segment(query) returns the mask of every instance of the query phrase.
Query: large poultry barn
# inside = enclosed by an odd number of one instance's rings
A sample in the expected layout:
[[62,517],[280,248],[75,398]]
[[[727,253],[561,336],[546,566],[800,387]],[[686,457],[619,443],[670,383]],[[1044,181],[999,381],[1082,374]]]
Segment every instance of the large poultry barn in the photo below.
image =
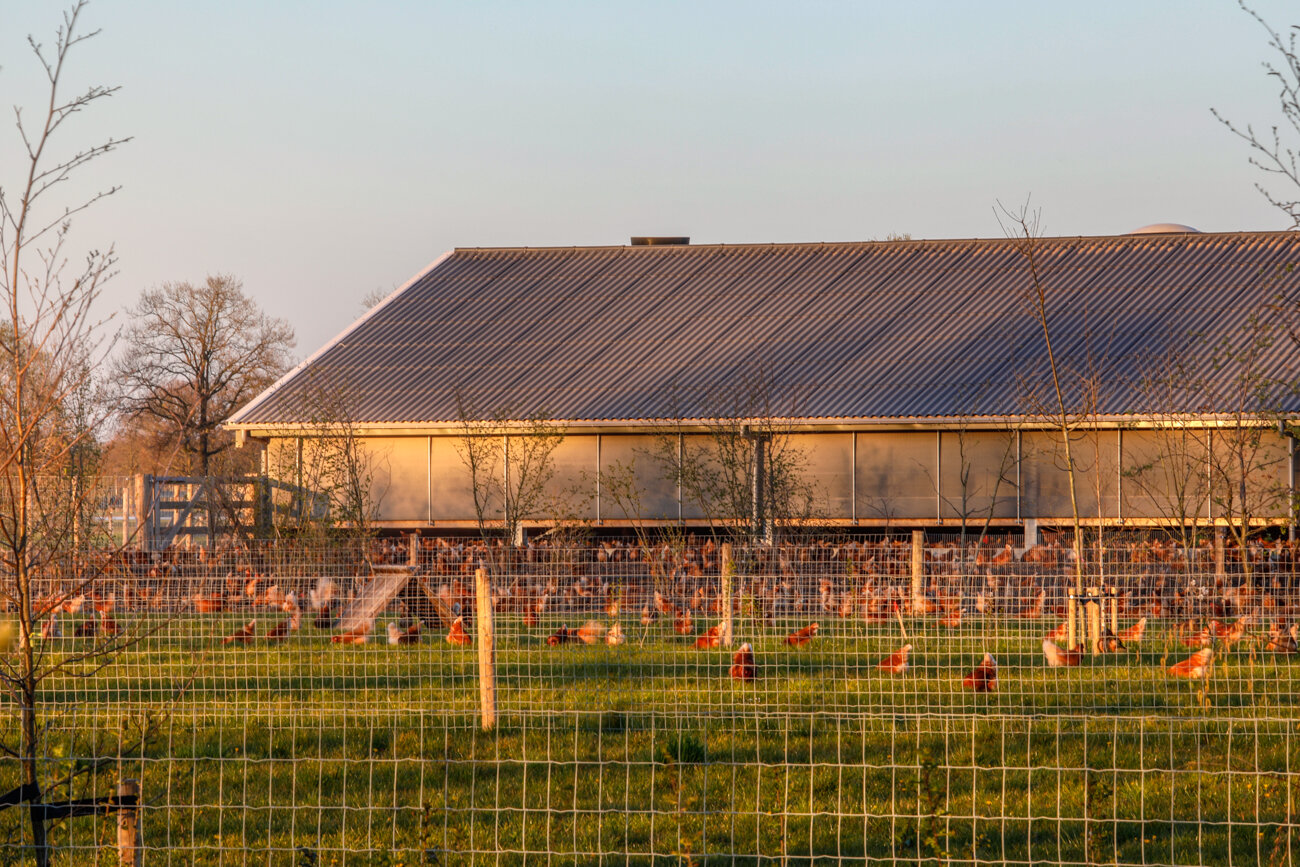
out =
[[[688,244],[685,239],[634,239],[630,246],[457,249],[438,259],[229,419],[239,438],[268,444],[268,471],[293,476],[283,456],[339,426],[323,422],[310,394],[325,387],[374,462],[373,497],[379,527],[451,532],[476,526],[473,486],[460,446],[468,433],[516,439],[537,422],[565,435],[554,453],[550,492],[569,495],[569,516],[612,530],[636,521],[697,524],[712,516],[653,455],[706,451],[720,429],[754,432],[755,450],[771,447],[770,434],[791,447],[815,500],[806,516],[827,527],[954,528],[963,521],[1025,530],[1068,524],[1075,510],[1087,524],[1139,527],[1179,520],[1288,522],[1296,475],[1290,416],[1300,417],[1291,311],[1300,285],[1300,232],[1202,234],[1177,225],[1117,236],[776,244]],[[601,484],[611,467],[632,468],[638,515]],[[557,515],[532,513],[527,525],[546,527]]]

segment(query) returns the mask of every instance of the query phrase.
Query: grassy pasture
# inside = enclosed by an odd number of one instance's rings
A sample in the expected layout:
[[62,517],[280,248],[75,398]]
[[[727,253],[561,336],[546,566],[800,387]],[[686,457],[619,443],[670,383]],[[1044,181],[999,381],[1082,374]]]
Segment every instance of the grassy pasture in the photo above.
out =
[[[233,616],[183,617],[105,670],[52,683],[45,699],[65,709],[48,732],[52,773],[90,755],[116,755],[122,735],[152,710],[157,724],[148,743],[105,768],[88,791],[103,794],[120,775],[143,780],[147,864],[538,864],[981,863],[1255,864],[1291,863],[1300,759],[1295,661],[1240,646],[1221,653],[1206,682],[1171,681],[1163,667],[1191,653],[1160,623],[1130,652],[1086,660],[1078,669],[1047,669],[1040,641],[1056,620],[971,619],[954,631],[927,619],[869,625],[821,615],[822,634],[804,649],[786,647],[784,634],[741,619],[737,639],[754,643],[761,677],[751,685],[727,678],[728,651],[698,650],[663,624],[646,630],[627,617],[623,647],[547,647],[544,638],[560,621],[528,630],[512,617],[498,618],[498,731],[478,730],[475,654],[431,636],[415,647],[337,646],[308,624],[286,644],[219,645],[244,620]],[[112,863],[112,818],[63,822],[54,832],[59,864]],[[1000,661],[998,692],[978,696],[961,690],[960,679],[987,650]],[[902,627],[913,646],[912,668],[901,676],[880,675],[873,665],[903,643]],[[17,810],[0,811],[0,843],[20,843]],[[15,785],[17,768],[0,758],[0,788]]]

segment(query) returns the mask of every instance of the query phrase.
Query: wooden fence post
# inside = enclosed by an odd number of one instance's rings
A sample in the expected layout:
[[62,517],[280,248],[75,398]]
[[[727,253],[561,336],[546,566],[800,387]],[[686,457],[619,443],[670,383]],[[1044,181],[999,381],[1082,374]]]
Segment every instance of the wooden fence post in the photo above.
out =
[[732,647],[733,613],[734,608],[733,595],[733,578],[735,570],[731,543],[725,541],[721,548],[721,556],[722,560],[720,584],[720,599],[722,606],[722,618],[724,626],[722,632],[722,647]]
[[1078,614],[1081,601],[1073,590],[1067,590],[1067,651],[1071,651],[1079,644]]
[[494,624],[489,580],[487,569],[479,568],[475,573],[477,606],[475,616],[475,621],[477,626],[479,679],[482,720],[482,727],[485,732],[495,729],[496,720],[495,689]]
[[911,564],[911,579],[912,613],[916,615],[922,614],[925,608],[924,601],[924,531],[915,529],[912,533]]
[[1102,601],[1099,596],[1097,588],[1088,588],[1088,596],[1085,608],[1087,623],[1087,633],[1092,655],[1098,655],[1103,653],[1101,627],[1101,611]]
[[118,809],[118,824],[117,841],[120,864],[130,867],[140,867],[143,862],[143,847],[139,819],[140,795],[140,786],[137,779],[125,779],[120,782],[117,792],[119,800],[134,797],[136,803],[132,806],[123,806]]

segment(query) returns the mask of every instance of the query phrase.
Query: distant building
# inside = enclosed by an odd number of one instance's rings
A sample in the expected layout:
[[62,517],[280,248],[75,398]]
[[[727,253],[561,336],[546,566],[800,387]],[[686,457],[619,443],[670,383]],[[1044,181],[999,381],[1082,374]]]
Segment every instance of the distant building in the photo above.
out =
[[[1173,513],[1206,522],[1234,511],[1245,489],[1255,518],[1286,522],[1297,462],[1285,419],[1300,416],[1300,397],[1285,384],[1296,380],[1300,354],[1278,315],[1300,290],[1300,232],[1201,234],[1166,225],[1162,231],[1110,237],[838,243],[711,245],[668,243],[610,247],[458,249],[440,258],[230,419],[229,428],[283,450],[319,432],[305,402],[313,383],[339,383],[355,428],[381,462],[376,484],[380,524],[392,528],[449,529],[475,526],[468,474],[458,454],[458,389],[484,418],[545,416],[564,428],[553,487],[586,489],[580,517],[611,528],[628,522],[598,487],[599,472],[615,463],[637,467],[646,519],[699,522],[704,514],[647,456],[669,436],[684,453],[704,446],[713,420],[731,405],[722,396],[759,382],[769,412],[755,415],[760,428],[774,413],[804,453],[819,495],[818,519],[830,527],[953,527],[963,519],[1005,527],[1068,524],[1072,513],[1045,335],[1032,310],[1031,260],[1045,295],[1052,342],[1072,423],[1079,511],[1091,523],[1142,526],[1167,522]],[[1243,425],[1256,431],[1244,489],[1217,457]]]

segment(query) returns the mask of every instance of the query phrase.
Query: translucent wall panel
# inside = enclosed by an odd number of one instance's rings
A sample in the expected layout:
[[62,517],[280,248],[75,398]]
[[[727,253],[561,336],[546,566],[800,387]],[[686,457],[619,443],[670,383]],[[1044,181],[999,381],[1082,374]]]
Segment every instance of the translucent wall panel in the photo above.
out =
[[1015,518],[1017,490],[1017,442],[1015,432],[946,431],[941,434],[940,482],[942,495],[940,509],[945,521],[966,519],[967,523],[980,523],[989,518]]
[[600,502],[600,517],[607,521],[625,521],[639,509],[647,520],[676,520],[678,516],[677,488],[658,458],[664,447],[675,453],[675,436],[667,439],[655,436],[629,435],[605,435],[601,437],[600,454],[601,487]]
[[[1022,437],[1022,516],[1062,520],[1073,518],[1070,495],[1070,476],[1060,435],[1054,432],[1025,432]],[[1074,434],[1070,442],[1070,452],[1075,468],[1075,489],[1080,519],[1117,518],[1119,477],[1118,460],[1118,434],[1114,430]]]
[[1289,481],[1291,472],[1288,443],[1273,427],[1248,429],[1216,429],[1212,431],[1210,469],[1212,511],[1218,517],[1276,518],[1286,515],[1288,511],[1290,488]]
[[937,444],[934,432],[871,432],[857,434],[857,516],[865,520],[934,520],[937,510]]
[[426,520],[429,509],[428,439],[424,437],[363,438],[362,445],[371,458],[375,514],[379,521]]
[[853,433],[793,435],[787,439],[792,452],[789,464],[802,468],[802,481],[811,486],[815,496],[812,513],[816,517],[835,519],[848,519],[852,517]]
[[597,436],[570,436],[564,438],[551,455],[554,474],[546,486],[540,512],[532,517],[547,517],[559,520],[596,519]]
[[[470,473],[461,458],[457,448],[458,438],[449,436],[436,436],[431,439],[429,487],[432,506],[431,517],[435,520],[475,520],[475,511]],[[494,505],[493,517],[499,517],[499,504]]]
[[1206,454],[1206,431],[1170,430],[1125,430],[1123,434],[1123,490],[1122,513],[1124,517],[1158,521],[1163,525],[1174,526],[1205,518],[1207,511],[1208,466]]

